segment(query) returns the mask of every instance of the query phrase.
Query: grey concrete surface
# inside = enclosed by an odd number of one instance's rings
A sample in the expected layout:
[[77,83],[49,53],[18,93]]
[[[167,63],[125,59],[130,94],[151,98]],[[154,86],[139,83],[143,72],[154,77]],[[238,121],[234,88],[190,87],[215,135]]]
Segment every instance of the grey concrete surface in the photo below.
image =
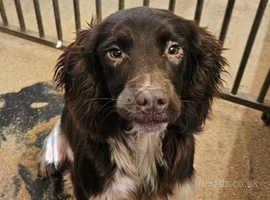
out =
[[[270,144],[270,127],[265,126],[260,119],[261,112],[257,111],[222,100],[215,100],[213,107],[213,112],[205,127],[205,131],[196,136],[196,143],[195,166],[197,173],[196,189],[197,189],[195,200],[225,200],[232,199],[266,200],[270,199]],[[35,178],[36,170],[36,156],[39,150],[42,136],[46,135],[59,116],[53,114],[49,119],[41,118],[32,126],[28,115],[21,119],[12,118],[12,122],[7,126],[0,128],[0,199],[51,199],[45,191],[33,192],[49,185]],[[57,50],[1,33],[0,34],[0,66],[2,70],[0,74],[0,116],[4,109],[10,112],[21,112],[17,105],[6,108],[7,104],[3,98],[11,94],[15,95],[18,99],[26,87],[35,88],[38,83],[42,85],[51,82],[54,67],[57,58],[61,52]],[[230,65],[227,69],[231,75],[224,75],[227,87],[231,86],[238,67],[259,0],[250,1],[236,1],[235,8],[225,44],[228,50],[223,53]],[[270,54],[270,3],[268,3],[263,20],[254,45],[240,90],[257,95],[258,91],[269,68]],[[201,26],[207,26],[212,33],[218,36],[227,1],[205,0],[202,16]],[[65,40],[70,41],[75,37],[72,0],[59,0]],[[46,34],[54,37],[55,31],[51,1],[40,1]],[[195,8],[195,0],[186,1],[180,0],[176,2],[176,14],[192,19]],[[87,28],[87,23],[95,13],[95,0],[85,1],[81,0],[82,27]],[[32,30],[37,30],[34,16],[32,0],[21,0],[25,13],[26,27]],[[13,1],[4,0],[10,24],[18,25]],[[103,2],[103,15],[106,16],[117,10],[118,1],[108,0]],[[40,100],[29,105],[32,109],[38,109],[41,115],[46,113],[46,104]],[[151,7],[167,8],[168,0],[151,0]],[[141,6],[143,1],[136,1],[128,0],[125,7]],[[29,129],[18,128],[21,124],[20,120],[29,125]],[[55,93],[51,90],[45,90],[50,94]],[[266,98],[270,98],[269,91]],[[57,103],[61,104],[58,98]]]

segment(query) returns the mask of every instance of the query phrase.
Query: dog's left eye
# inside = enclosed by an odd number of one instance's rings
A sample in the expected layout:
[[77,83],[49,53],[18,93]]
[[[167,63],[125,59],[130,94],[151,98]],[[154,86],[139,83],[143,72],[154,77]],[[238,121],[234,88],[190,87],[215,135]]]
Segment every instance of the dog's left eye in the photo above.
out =
[[170,61],[175,64],[179,64],[182,59],[183,55],[183,50],[179,43],[172,41],[168,41],[167,43],[167,47],[166,47],[164,55],[166,55],[169,60]]
[[180,48],[181,47],[177,44],[175,44],[171,45],[168,49],[168,54],[173,55],[175,55],[179,54]]

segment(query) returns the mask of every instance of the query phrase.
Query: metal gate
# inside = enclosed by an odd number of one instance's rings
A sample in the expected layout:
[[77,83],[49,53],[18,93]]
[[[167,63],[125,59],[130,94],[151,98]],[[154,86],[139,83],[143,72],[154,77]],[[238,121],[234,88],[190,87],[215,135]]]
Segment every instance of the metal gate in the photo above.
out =
[[[256,13],[246,44],[236,76],[232,88],[224,88],[222,98],[246,106],[259,110],[263,112],[262,118],[266,124],[270,125],[270,100],[266,100],[265,97],[270,85],[270,69],[269,69],[257,97],[252,95],[253,94],[242,93],[239,88],[253,44],[266,8],[268,0],[260,0]],[[37,26],[38,26],[38,31],[34,32],[26,29],[23,12],[20,0],[14,0],[15,7],[19,22],[19,27],[10,26],[8,19],[3,0],[0,0],[0,12],[2,20],[0,24],[0,31],[26,39],[59,49],[64,49],[69,42],[63,41],[62,26],[60,15],[59,3],[58,0],[51,0],[53,5],[53,9],[57,34],[53,39],[45,35],[39,0],[33,0],[34,7]],[[231,16],[234,8],[235,0],[228,0],[223,20],[222,27],[220,31],[219,38],[223,44],[225,40],[227,31],[231,20]],[[77,32],[81,27],[80,15],[79,0],[73,0],[74,13],[75,29]],[[194,20],[198,25],[200,23],[201,15],[203,8],[204,0],[197,0],[196,8],[194,16]],[[96,15],[97,21],[102,21],[102,0],[96,0]],[[175,10],[176,0],[169,0],[168,8],[172,13]],[[118,0],[118,9],[125,9],[125,0]],[[150,0],[143,0],[143,6],[150,6]]]

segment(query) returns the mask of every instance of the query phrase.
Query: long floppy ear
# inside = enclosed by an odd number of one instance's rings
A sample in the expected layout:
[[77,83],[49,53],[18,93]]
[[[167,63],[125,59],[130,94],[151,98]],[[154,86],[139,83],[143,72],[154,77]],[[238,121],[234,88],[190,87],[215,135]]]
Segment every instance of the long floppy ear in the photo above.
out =
[[72,117],[74,122],[82,129],[84,133],[91,133],[90,137],[97,139],[104,139],[107,134],[112,134],[107,129],[111,128],[109,124],[115,124],[116,116],[108,111],[112,106],[111,96],[106,85],[105,77],[103,75],[102,65],[100,64],[97,51],[99,40],[99,25],[92,26],[89,30],[81,31],[78,35],[76,40],[68,46],[64,53],[59,58],[59,60],[56,66],[55,74],[54,78],[58,88],[64,88],[65,110]]
[[[92,90],[95,83],[94,77],[88,77],[91,76],[95,76],[90,74],[86,73],[90,68],[95,68],[94,63],[93,66],[88,66],[87,60],[85,58],[85,44],[90,42],[86,40],[94,40],[92,36],[94,33],[93,29],[92,25],[89,30],[84,30],[79,32],[75,41],[70,44],[65,50],[63,54],[59,58],[56,67],[54,76],[54,80],[58,89],[64,89],[65,95],[66,98],[70,99],[77,97],[82,90],[78,90],[78,86],[81,86],[82,81],[85,85],[85,87],[92,88]],[[88,59],[94,60],[94,56]],[[84,82],[88,79],[88,83]],[[90,94],[94,95],[92,91]],[[89,88],[88,91],[89,93]]]
[[100,67],[97,60],[96,50],[96,40],[97,32],[95,28],[91,26],[89,30],[84,30],[78,33],[76,40],[67,47],[64,52],[59,58],[56,68],[54,78],[57,88],[64,89],[65,110],[72,116],[75,123],[79,124],[79,127],[88,130],[91,128],[95,128],[97,123],[96,120],[98,120],[97,114],[100,113],[100,109],[101,105],[95,99],[99,98],[101,89],[99,88],[101,79],[96,72],[97,72]]
[[183,104],[182,109],[182,113],[179,119],[180,123],[181,131],[185,133],[191,133],[196,131],[200,131],[203,124],[207,116],[211,106],[212,101],[214,96],[218,94],[219,88],[222,82],[221,74],[224,70],[224,65],[226,65],[225,59],[221,54],[223,49],[219,41],[212,35],[204,29],[199,27],[191,21],[187,21],[189,27],[188,42],[189,40],[188,49],[187,62],[184,77],[184,85],[182,93]]

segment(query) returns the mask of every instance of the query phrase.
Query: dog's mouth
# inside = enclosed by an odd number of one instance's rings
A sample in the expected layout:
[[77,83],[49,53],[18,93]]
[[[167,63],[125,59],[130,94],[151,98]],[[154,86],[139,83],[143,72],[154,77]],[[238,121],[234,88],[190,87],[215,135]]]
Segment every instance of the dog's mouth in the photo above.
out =
[[166,123],[168,123],[168,116],[166,112],[158,113],[152,113],[146,114],[142,112],[143,113],[136,113],[138,114],[134,116],[133,121],[136,123],[144,125],[146,124],[151,125]]
[[167,127],[168,123],[169,123],[167,118],[166,117],[160,118],[154,118],[143,115],[141,116],[135,116],[132,121],[131,120],[129,126],[127,126],[126,131],[126,133],[138,133],[138,132],[142,133],[146,133],[151,132],[151,133],[156,132],[160,132],[164,131]]
[[163,132],[167,127],[168,123],[164,122],[153,122],[143,123],[134,121],[131,127],[125,131],[125,132],[129,134],[138,133],[148,133]]
[[161,132],[165,130],[167,126],[168,123],[164,122],[156,122],[152,121],[154,122],[143,123],[139,123],[135,121],[135,125],[138,130],[138,131],[143,132]]

